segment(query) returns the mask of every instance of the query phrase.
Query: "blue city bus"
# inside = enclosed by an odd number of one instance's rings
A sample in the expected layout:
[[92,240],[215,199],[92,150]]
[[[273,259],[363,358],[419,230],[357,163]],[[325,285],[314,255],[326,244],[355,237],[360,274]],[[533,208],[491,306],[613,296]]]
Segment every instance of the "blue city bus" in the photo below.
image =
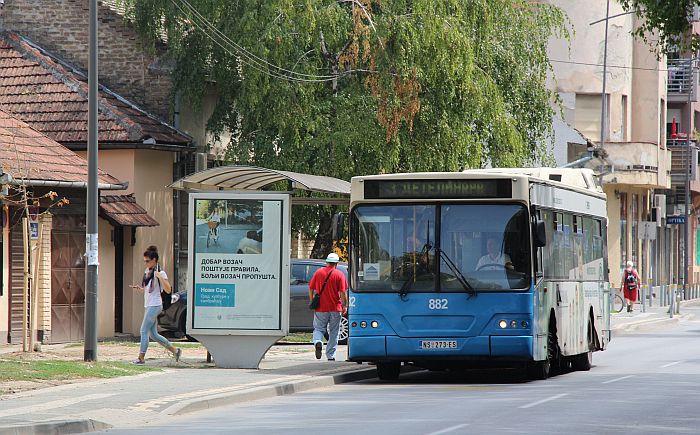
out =
[[604,350],[610,338],[608,270],[606,248],[606,197],[592,171],[585,169],[537,168],[472,170],[456,173],[416,173],[353,177],[351,193],[349,247],[350,263],[349,360],[375,363],[380,380],[398,379],[402,364],[432,369],[509,366],[526,368],[531,378],[544,379],[558,369],[590,370],[593,351]]

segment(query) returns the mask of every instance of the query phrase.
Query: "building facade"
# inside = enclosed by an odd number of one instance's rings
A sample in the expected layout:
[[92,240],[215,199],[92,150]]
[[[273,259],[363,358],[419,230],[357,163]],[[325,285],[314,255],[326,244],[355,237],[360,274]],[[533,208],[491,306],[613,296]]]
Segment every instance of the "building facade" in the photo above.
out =
[[[671,155],[666,142],[667,107],[668,103],[666,64],[665,58],[658,58],[650,46],[630,34],[640,23],[634,15],[628,14],[614,1],[610,3],[610,16],[622,14],[609,20],[607,44],[605,38],[606,1],[574,2],[559,0],[549,0],[567,14],[573,29],[571,40],[552,40],[548,49],[553,68],[550,84],[562,100],[564,122],[574,127],[594,143],[597,157],[584,164],[599,172],[608,201],[608,245],[610,282],[618,287],[626,261],[633,261],[638,268],[644,283],[677,282],[668,264],[675,259],[666,247],[678,240],[677,228],[665,226],[664,220],[655,220],[654,208],[665,202],[666,194],[671,187]],[[559,150],[559,166],[581,157],[586,148],[570,143],[566,153]],[[606,88],[603,93],[603,67],[607,45]],[[603,115],[603,94],[607,108]],[[565,154],[567,161],[560,161]]]

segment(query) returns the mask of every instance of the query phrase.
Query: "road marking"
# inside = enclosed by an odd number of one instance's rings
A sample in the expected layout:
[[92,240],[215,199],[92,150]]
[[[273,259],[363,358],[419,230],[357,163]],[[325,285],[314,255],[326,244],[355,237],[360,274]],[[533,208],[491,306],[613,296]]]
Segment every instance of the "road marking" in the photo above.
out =
[[555,400],[568,395],[567,393],[564,393],[556,395],[525,405],[518,407],[521,409],[525,409],[533,407],[550,401]]
[[434,432],[432,432],[426,435],[438,435],[448,433],[460,429],[464,427],[469,426],[469,424],[462,424],[453,426]]
[[0,411],[0,417],[5,417],[15,415],[32,414],[43,411],[69,406],[80,402],[96,400],[116,395],[116,393],[109,393],[107,394],[95,394],[74,398],[57,400],[34,405],[19,407]]
[[634,377],[634,375],[629,375],[618,378],[617,378],[602,382],[602,384],[607,384],[612,383]]
[[677,361],[663,365],[659,368],[665,368],[673,366],[681,363],[685,361],[680,360],[682,361]]

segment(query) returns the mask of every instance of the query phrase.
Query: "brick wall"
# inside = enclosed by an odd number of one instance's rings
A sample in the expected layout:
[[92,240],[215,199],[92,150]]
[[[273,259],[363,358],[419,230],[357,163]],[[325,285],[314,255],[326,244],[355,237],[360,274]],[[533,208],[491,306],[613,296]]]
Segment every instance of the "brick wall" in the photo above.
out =
[[[153,56],[147,54],[140,44],[137,33],[122,17],[108,7],[100,4],[99,15],[99,82],[165,120],[170,121],[170,97],[171,83],[170,78]],[[50,52],[86,71],[88,64],[89,0],[5,0],[4,6],[0,6],[0,26],[5,30],[14,31],[32,40]]]

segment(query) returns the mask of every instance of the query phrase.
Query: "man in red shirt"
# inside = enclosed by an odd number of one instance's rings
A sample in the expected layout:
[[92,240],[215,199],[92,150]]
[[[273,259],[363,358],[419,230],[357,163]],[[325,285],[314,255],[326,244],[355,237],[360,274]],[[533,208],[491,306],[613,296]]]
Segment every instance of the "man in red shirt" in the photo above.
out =
[[320,293],[320,305],[315,309],[313,324],[314,328],[313,337],[316,358],[320,359],[322,355],[322,341],[325,331],[328,330],[329,334],[326,350],[326,355],[329,361],[335,361],[335,357],[341,316],[347,311],[348,303],[347,291],[348,285],[344,274],[336,269],[339,258],[337,254],[331,252],[326,259],[327,266],[316,271],[309,284],[309,300],[311,301],[315,293]]

